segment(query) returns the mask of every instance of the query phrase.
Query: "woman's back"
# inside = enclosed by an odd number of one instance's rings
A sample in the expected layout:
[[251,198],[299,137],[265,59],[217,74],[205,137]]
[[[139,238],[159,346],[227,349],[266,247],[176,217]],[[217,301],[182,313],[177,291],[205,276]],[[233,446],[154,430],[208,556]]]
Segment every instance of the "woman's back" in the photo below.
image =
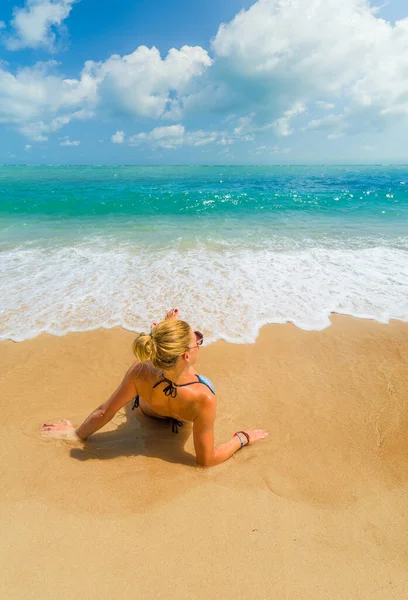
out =
[[[211,382],[205,378],[206,383],[201,380],[193,367],[176,382],[171,382],[163,376],[162,370],[156,368],[150,363],[136,363],[133,367],[133,377],[141,408],[149,416],[168,418],[168,417],[191,422],[198,416],[202,400],[214,393]],[[176,390],[175,394],[170,392]]]

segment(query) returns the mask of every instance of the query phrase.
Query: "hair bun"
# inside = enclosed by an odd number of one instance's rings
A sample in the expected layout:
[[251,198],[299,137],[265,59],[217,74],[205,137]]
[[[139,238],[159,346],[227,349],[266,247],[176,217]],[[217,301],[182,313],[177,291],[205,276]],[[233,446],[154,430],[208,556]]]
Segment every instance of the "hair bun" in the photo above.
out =
[[162,370],[172,368],[176,366],[178,360],[189,347],[191,340],[191,328],[185,321],[170,319],[166,319],[156,325],[151,333],[142,333],[137,336],[133,344],[133,351],[137,358],[142,362],[150,362],[157,368]]
[[156,354],[156,343],[152,335],[153,334],[141,333],[136,338],[133,344],[133,349],[135,356],[142,362],[153,361]]

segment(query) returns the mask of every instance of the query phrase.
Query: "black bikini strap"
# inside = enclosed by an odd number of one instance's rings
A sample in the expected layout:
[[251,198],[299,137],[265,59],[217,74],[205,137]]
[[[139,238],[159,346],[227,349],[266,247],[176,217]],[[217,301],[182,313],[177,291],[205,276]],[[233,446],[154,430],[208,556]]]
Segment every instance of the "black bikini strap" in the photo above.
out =
[[179,427],[183,426],[184,424],[183,422],[174,418],[170,418],[172,423],[172,432],[177,434],[179,433],[178,428]]
[[[183,426],[184,424],[183,422],[179,420],[172,417],[168,417],[168,420],[171,422],[172,426],[172,432],[175,433],[179,433],[178,428]],[[132,410],[134,410],[139,407],[139,395],[137,395],[134,399],[133,401]]]
[[174,399],[177,395],[177,388],[178,386],[169,380],[165,378],[157,382],[153,387],[153,389],[163,382],[167,382],[168,384],[163,390],[164,393],[167,397],[170,396]]
[[176,384],[170,380],[164,377],[153,386],[153,389],[163,382],[167,382],[168,385],[163,389],[163,391],[166,396],[170,396],[174,399],[177,395],[177,388],[179,387],[183,387],[188,386],[194,384],[201,383],[199,378],[197,374],[196,376],[198,380],[198,381],[191,382],[183,384]]

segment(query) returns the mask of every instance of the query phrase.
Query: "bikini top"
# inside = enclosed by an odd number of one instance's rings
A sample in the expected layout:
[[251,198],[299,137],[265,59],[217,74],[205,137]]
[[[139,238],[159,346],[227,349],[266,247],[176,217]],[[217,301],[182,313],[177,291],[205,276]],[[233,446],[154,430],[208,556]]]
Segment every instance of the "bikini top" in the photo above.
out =
[[170,380],[164,377],[154,385],[153,389],[165,381],[168,384],[163,390],[166,396],[170,396],[174,399],[177,395],[177,388],[191,385],[201,383],[207,386],[215,396],[215,391],[214,387],[212,383],[209,379],[202,375],[196,374],[197,381],[195,381],[183,384],[176,384]]
[[[201,383],[207,386],[215,396],[215,391],[214,386],[210,379],[202,375],[196,374],[197,381],[195,381],[183,384],[177,384],[168,379],[162,375],[162,379],[157,382],[153,387],[153,389],[162,383],[166,381],[167,385],[163,390],[164,394],[168,397],[176,398],[177,394],[177,390],[178,388],[196,384]],[[172,417],[168,417],[168,421],[172,423],[172,433],[178,433],[178,427],[183,426],[183,422],[179,420]],[[139,397],[137,396],[135,400],[134,404],[132,408],[136,408],[139,403]]]

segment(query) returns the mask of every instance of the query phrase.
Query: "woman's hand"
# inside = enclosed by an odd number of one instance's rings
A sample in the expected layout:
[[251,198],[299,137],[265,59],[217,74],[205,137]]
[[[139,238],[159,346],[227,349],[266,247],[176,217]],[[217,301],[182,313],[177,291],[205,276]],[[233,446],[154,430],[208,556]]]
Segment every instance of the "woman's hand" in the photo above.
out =
[[79,440],[74,427],[71,422],[65,419],[61,419],[61,421],[57,423],[44,423],[40,430],[43,435],[47,437],[62,439],[75,440]]
[[267,438],[268,434],[268,432],[262,429],[255,429],[253,430],[245,430],[248,435],[250,439],[250,444],[252,444],[256,442]]

